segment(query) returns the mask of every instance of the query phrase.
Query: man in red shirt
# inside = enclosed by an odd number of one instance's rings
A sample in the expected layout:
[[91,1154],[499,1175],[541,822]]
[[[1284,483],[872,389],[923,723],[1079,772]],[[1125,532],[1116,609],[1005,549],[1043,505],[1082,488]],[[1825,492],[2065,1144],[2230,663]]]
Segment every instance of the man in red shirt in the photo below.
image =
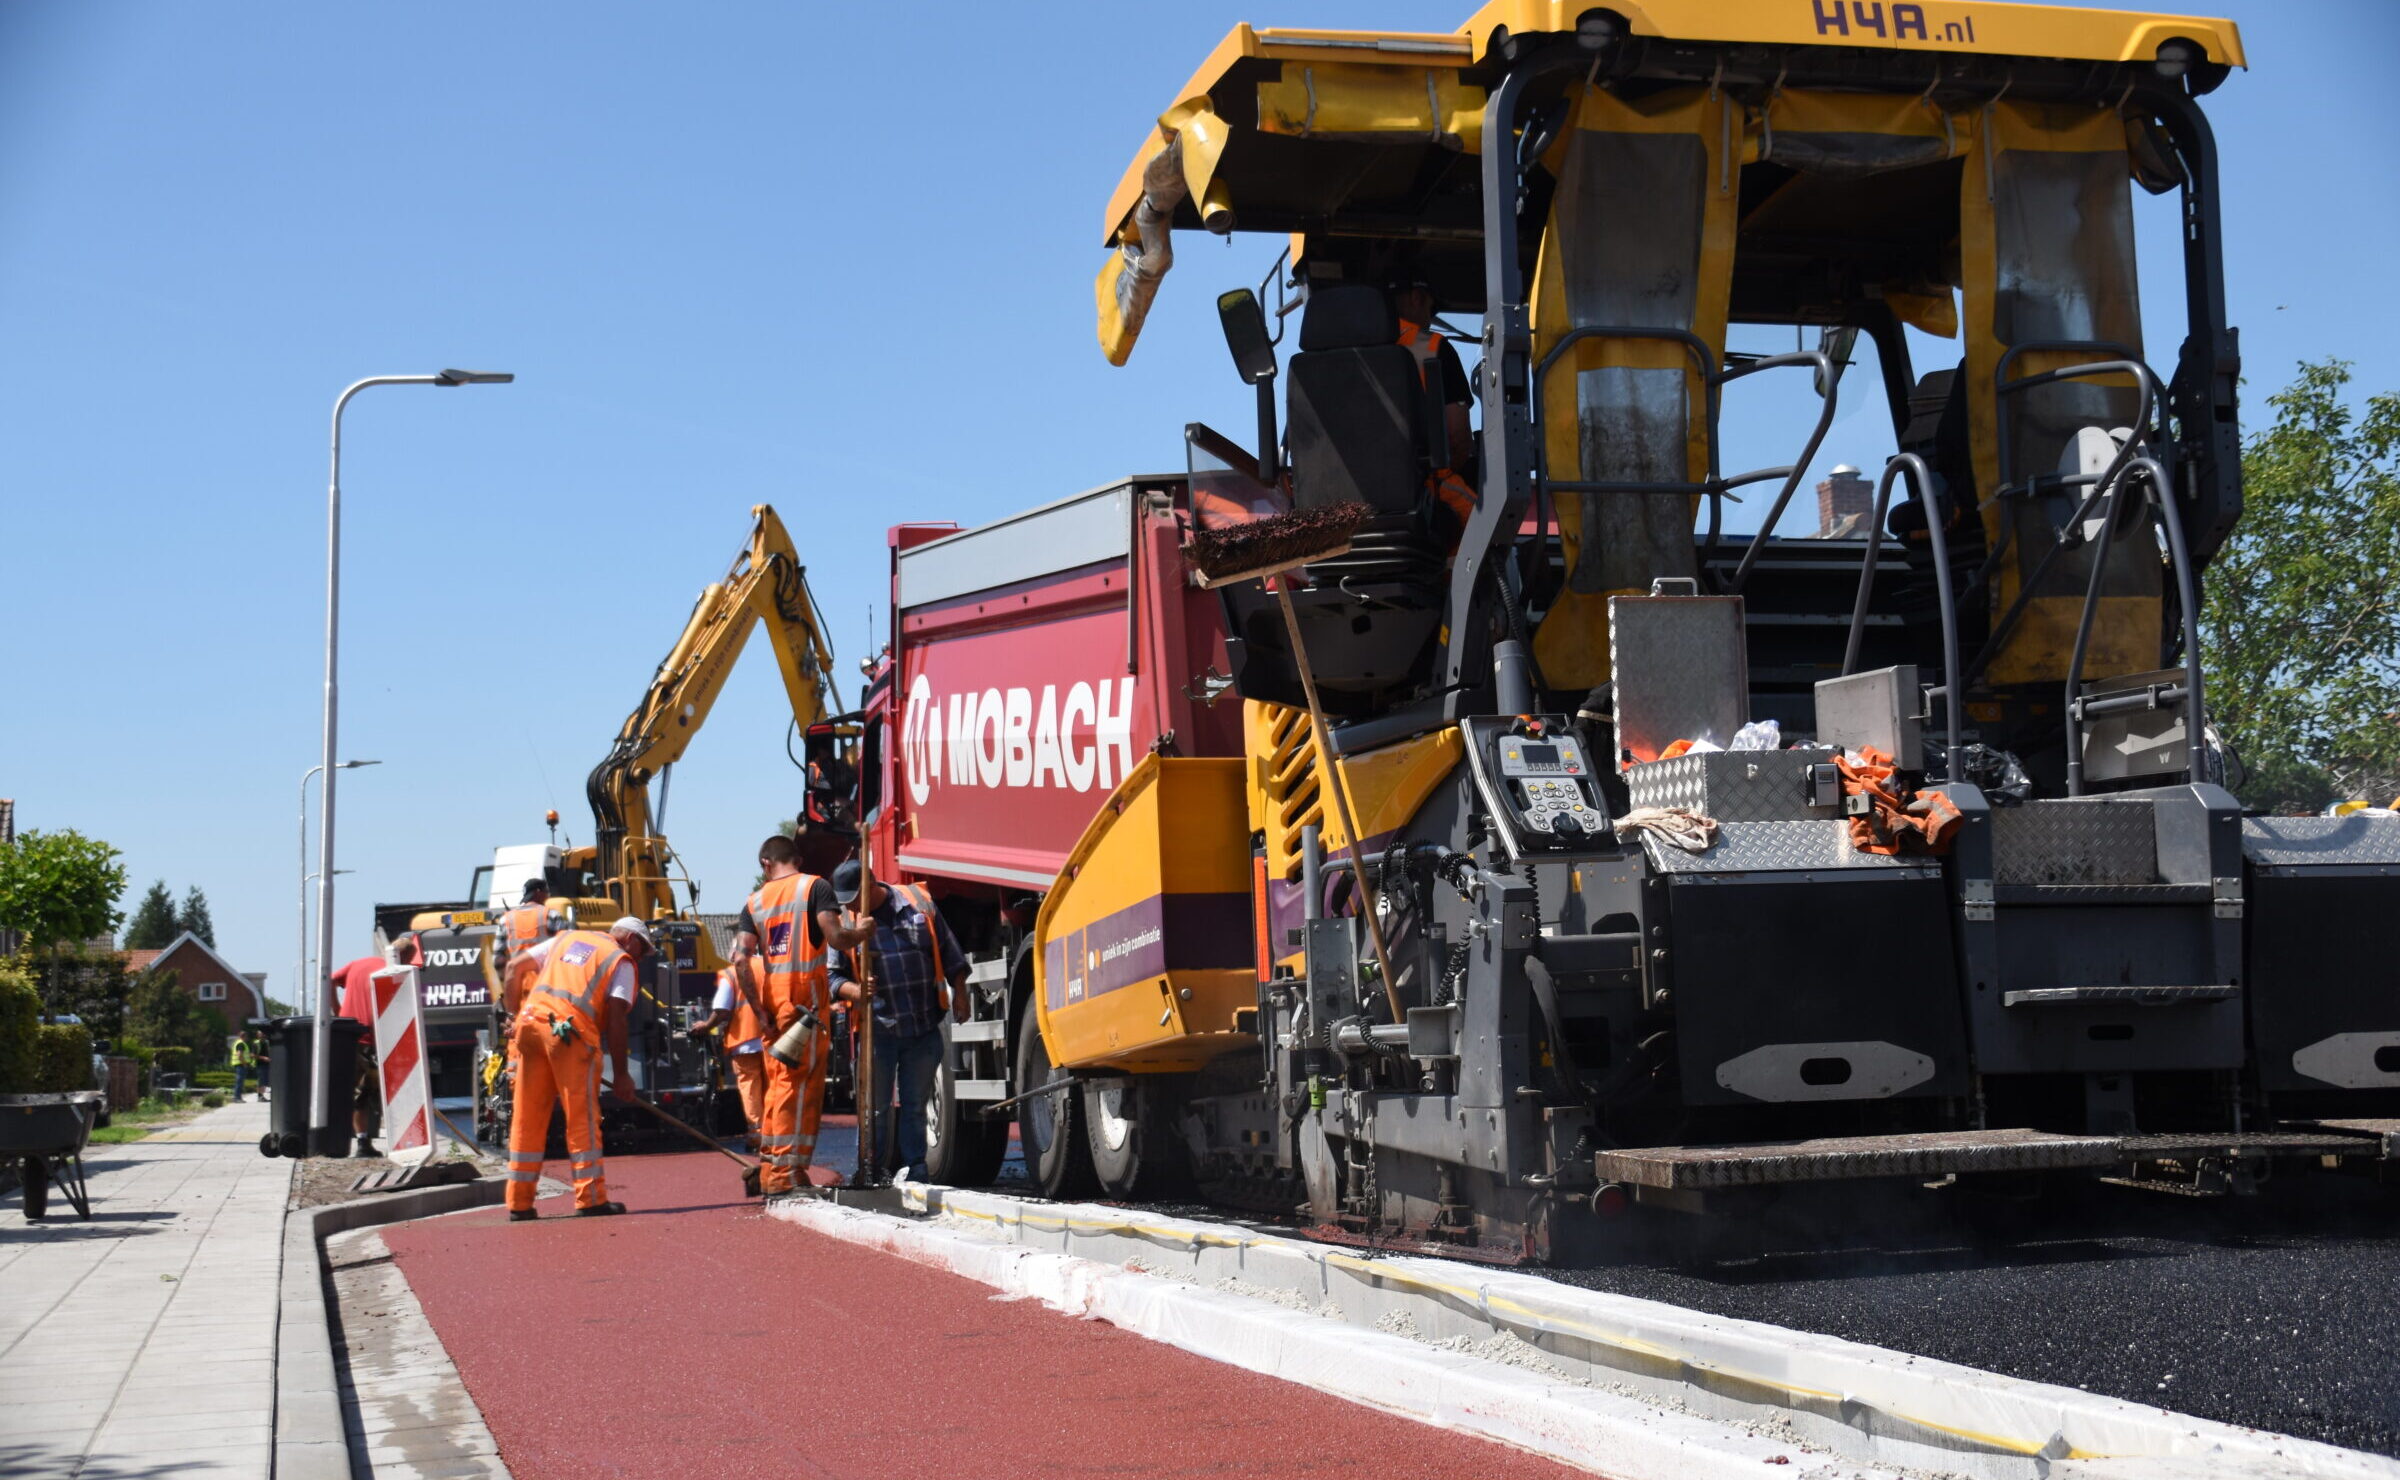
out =
[[337,1015],[360,1023],[370,1031],[360,1040],[356,1056],[356,1076],[352,1093],[353,1159],[380,1155],[373,1141],[379,1132],[382,1104],[372,1030],[374,1017],[371,977],[395,965],[418,964],[417,939],[412,933],[401,938],[386,956],[360,957],[342,966],[331,979],[339,990]]

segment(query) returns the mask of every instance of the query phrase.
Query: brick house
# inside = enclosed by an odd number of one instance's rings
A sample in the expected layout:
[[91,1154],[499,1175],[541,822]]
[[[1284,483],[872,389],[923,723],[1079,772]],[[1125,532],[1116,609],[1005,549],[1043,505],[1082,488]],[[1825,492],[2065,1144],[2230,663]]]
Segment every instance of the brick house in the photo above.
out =
[[161,951],[129,950],[125,953],[128,971],[174,970],[178,987],[202,1006],[215,1007],[234,1028],[267,1017],[264,988],[265,973],[247,973],[235,968],[207,944],[187,930]]

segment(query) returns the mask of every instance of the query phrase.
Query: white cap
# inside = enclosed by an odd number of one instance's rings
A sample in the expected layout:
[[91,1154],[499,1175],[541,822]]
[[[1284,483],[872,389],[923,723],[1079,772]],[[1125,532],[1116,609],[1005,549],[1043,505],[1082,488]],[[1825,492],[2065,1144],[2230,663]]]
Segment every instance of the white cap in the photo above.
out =
[[651,942],[650,933],[644,921],[629,915],[617,919],[610,928],[610,934],[630,934],[639,938],[647,944]]

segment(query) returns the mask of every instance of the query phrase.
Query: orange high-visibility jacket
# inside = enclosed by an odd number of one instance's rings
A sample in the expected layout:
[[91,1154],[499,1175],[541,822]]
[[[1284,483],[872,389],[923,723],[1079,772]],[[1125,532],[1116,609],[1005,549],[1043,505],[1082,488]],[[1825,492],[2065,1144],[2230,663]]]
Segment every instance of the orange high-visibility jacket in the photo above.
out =
[[758,1038],[772,1039],[775,1035],[771,1024],[750,1006],[754,997],[769,1015],[775,1011],[769,993],[765,957],[753,956],[725,969],[725,982],[733,988],[733,1005],[730,1019],[724,1028],[723,1043],[729,1047]]
[[513,957],[527,950],[551,934],[550,917],[547,904],[539,905],[525,905],[509,910],[502,916],[500,937],[509,956]]
[[766,975],[764,1002],[779,1024],[788,1024],[803,1007],[823,1006],[828,992],[827,954],[822,947],[810,950],[810,921],[806,920],[807,902],[817,880],[805,873],[767,882],[749,896],[745,906],[758,930]]
[[524,1010],[537,1015],[552,1013],[573,1019],[580,1033],[588,1033],[594,1046],[601,1043],[602,1002],[610,975],[626,955],[607,933],[590,930],[571,930],[556,937],[526,998]]

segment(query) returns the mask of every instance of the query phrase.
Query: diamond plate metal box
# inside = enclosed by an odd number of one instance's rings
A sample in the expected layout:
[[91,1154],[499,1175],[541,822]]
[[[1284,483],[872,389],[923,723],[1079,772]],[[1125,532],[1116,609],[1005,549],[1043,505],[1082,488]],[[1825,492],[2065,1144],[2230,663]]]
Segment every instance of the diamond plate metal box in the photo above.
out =
[[2243,820],[2243,851],[2252,864],[2267,867],[2343,866],[2347,867],[2400,865],[2400,816],[2372,816],[2353,814],[2339,817],[2252,817]]
[[1618,745],[1638,755],[1656,755],[1677,739],[1707,739],[1719,745],[1728,743],[1748,717],[1749,692],[1741,597],[1657,596],[1608,597],[1609,627]]
[[1762,872],[1814,872],[1838,870],[1874,870],[1909,875],[1939,875],[1939,865],[1934,860],[1862,853],[1849,844],[1847,823],[1838,820],[1739,822],[1722,825],[1716,843],[1704,853],[1694,854],[1644,833],[1645,850],[1655,870],[1668,875],[1711,875]]
[[2042,799],[1990,811],[1994,882],[2001,885],[2144,885],[2158,882],[2157,840],[2153,804],[2145,798]]
[[1811,766],[1831,763],[1835,753],[1829,748],[1798,748],[1774,751],[1726,751],[1686,754],[1672,759],[1631,765],[1623,774],[1634,806],[1682,807],[1724,823],[1838,819],[1840,808],[1809,806],[1808,771]]

